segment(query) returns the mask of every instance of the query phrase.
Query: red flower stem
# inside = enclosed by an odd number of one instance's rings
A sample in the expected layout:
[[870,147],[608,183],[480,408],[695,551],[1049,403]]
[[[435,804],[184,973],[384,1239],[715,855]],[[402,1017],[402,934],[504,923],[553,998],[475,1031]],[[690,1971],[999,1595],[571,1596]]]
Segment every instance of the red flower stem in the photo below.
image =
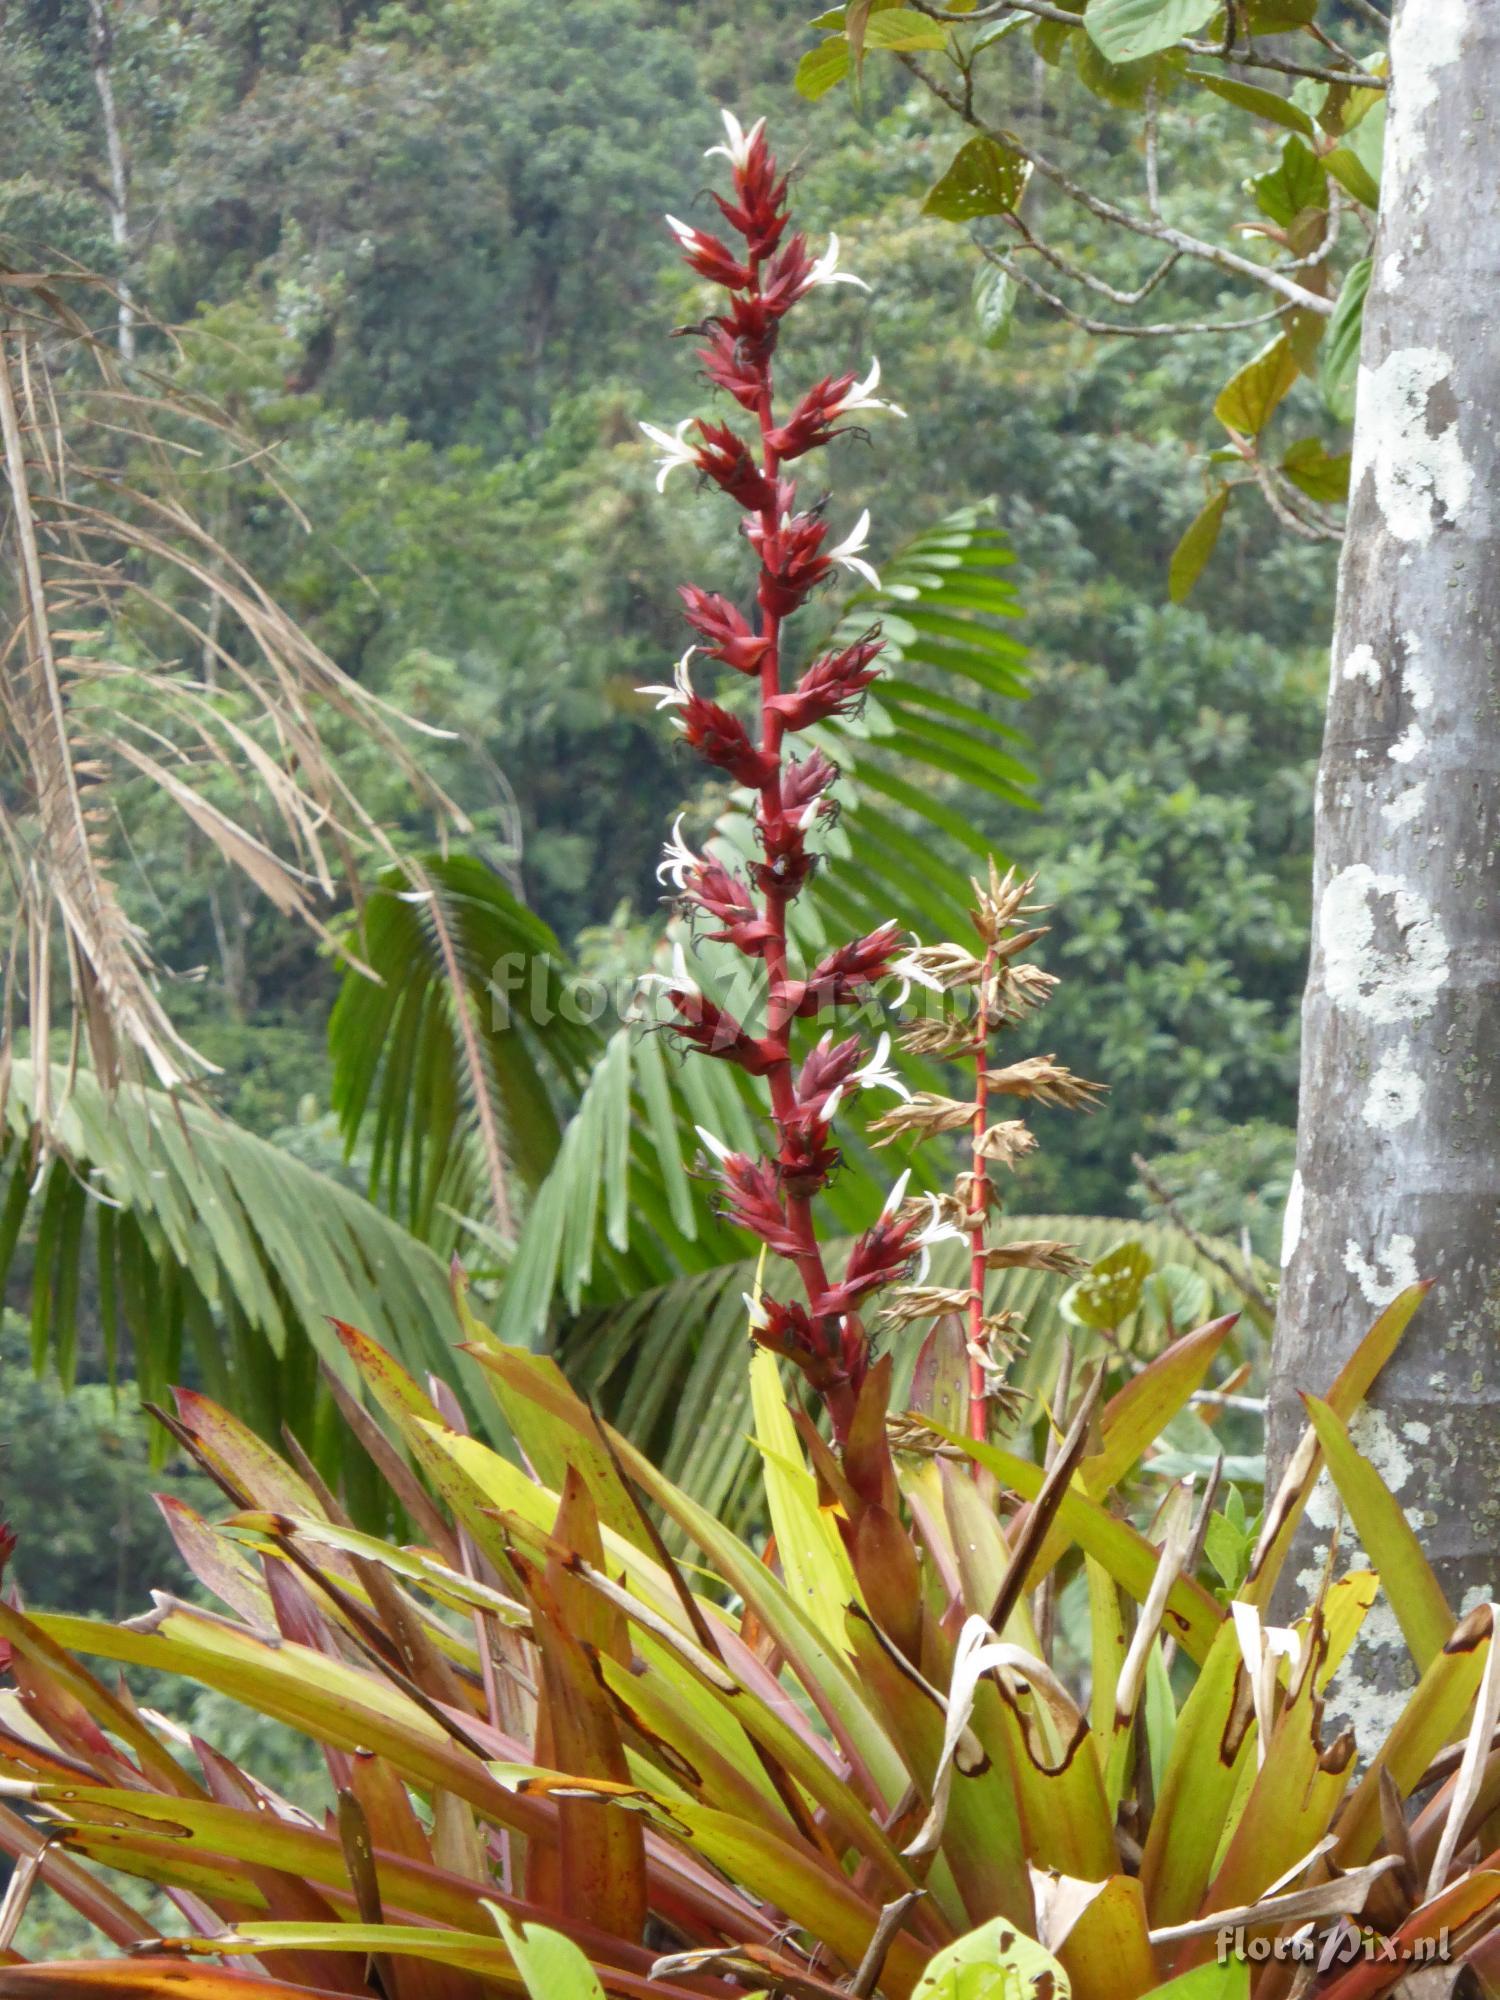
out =
[[968,1230],[970,1240],[969,1363],[970,1404],[969,1409],[969,1432],[976,1441],[986,1442],[988,1434],[988,1401],[983,1363],[979,1357],[984,1345],[983,1319],[986,1272],[985,1255],[989,1181],[982,1143],[988,1120],[988,1016],[994,957],[993,945],[985,952],[978,989],[978,1016],[974,1042],[975,1086]]
[[[765,915],[771,930],[763,952],[768,976],[767,1012],[764,1039],[773,1055],[767,1075],[774,1117],[779,1133],[795,1115],[796,1103],[790,1055],[790,1033],[794,1013],[789,992],[787,942],[787,897],[770,882],[764,889]],[[760,667],[761,749],[775,760],[774,769],[761,788],[759,809],[763,825],[781,815],[782,721],[770,703],[781,692],[780,615],[774,608],[774,583],[762,564],[758,596],[761,612],[761,634],[768,642]],[[789,1193],[785,1197],[787,1218],[798,1245],[794,1257],[810,1304],[830,1288],[808,1198]],[[758,417],[762,441],[762,471],[773,496],[760,511],[761,526],[767,543],[777,530],[775,488],[780,462],[768,435],[774,428],[772,369],[769,357],[763,365]],[[847,1436],[855,1398],[847,1386],[827,1397],[835,1432],[841,1441]]]

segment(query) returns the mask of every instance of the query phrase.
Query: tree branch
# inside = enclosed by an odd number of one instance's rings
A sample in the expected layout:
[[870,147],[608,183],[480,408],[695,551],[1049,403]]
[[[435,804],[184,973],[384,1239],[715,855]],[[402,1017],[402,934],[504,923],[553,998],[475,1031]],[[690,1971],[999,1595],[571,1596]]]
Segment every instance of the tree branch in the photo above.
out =
[[1034,251],[1062,275],[1121,306],[1133,306],[1142,303],[1161,283],[1180,259],[1182,252],[1172,251],[1137,290],[1127,292],[1111,285],[1072,263],[1059,251],[1036,236],[1018,214],[1009,218],[1023,240],[1023,246]]
[[1335,301],[1311,291],[1272,269],[1159,221],[1143,217],[1093,194],[1041,153],[1012,134],[989,127],[957,95],[931,75],[908,52],[897,52],[899,61],[934,95],[973,129],[1021,154],[1034,168],[1078,206],[1101,220],[1152,240],[1162,242],[1181,253],[1257,283],[1297,307],[1331,318]]
[[[1338,46],[1320,37],[1343,64],[1342,68],[1305,64],[1264,51],[1252,43],[1239,50],[1223,44],[1185,39],[1174,45],[1190,53],[1241,68],[1254,68],[1322,81],[1385,91],[1388,79],[1364,70]],[[993,4],[962,13],[934,4],[934,0],[909,0],[910,5],[929,19],[957,27],[981,25],[1011,15],[1025,15],[1075,28],[1083,26],[1080,15],[1053,4],[1049,0],[995,0]],[[1371,5],[1368,16],[1388,29],[1388,21]],[[1351,4],[1360,5],[1362,0],[1351,0]]]
[[1284,308],[1274,307],[1262,313],[1244,318],[1224,321],[1170,322],[1139,324],[1105,321],[1081,314],[1002,253],[988,246],[980,246],[984,257],[1036,298],[1080,330],[1099,336],[1146,339],[1167,339],[1247,330],[1279,319]]

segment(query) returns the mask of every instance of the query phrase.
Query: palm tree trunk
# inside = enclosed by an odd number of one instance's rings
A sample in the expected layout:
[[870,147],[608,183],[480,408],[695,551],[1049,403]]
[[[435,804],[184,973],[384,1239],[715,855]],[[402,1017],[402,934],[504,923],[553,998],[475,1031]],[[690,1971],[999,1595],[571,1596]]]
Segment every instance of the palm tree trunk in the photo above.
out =
[[[1381,215],[1364,324],[1348,531],[1342,564],[1316,822],[1312,959],[1304,1006],[1298,1167],[1285,1224],[1283,1289],[1273,1360],[1271,1454],[1282,1463],[1303,1424],[1297,1389],[1323,1390],[1379,1308],[1418,1276],[1437,1284],[1358,1422],[1357,1436],[1409,1513],[1454,1608],[1493,1588],[1500,1568],[1500,411],[1500,9],[1490,0],[1397,0]],[[1370,1687],[1394,1687],[1404,1674],[1398,1639],[1365,1670]],[[1329,1540],[1330,1510],[1315,1504],[1301,1563],[1305,1575]]]

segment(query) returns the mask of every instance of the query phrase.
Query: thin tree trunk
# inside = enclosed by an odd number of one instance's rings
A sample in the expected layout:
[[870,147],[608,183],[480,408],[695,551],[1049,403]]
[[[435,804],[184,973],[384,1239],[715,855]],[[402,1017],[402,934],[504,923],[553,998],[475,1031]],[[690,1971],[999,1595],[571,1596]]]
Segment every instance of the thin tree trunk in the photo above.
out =
[[[1298,1168],[1285,1220],[1283,1291],[1273,1360],[1271,1454],[1279,1466],[1302,1426],[1297,1389],[1323,1390],[1379,1308],[1419,1276],[1437,1282],[1355,1431],[1409,1514],[1454,1609],[1494,1589],[1500,1574],[1500,301],[1500,7],[1492,0],[1397,0],[1381,217],[1364,325],[1348,534],[1343,557],[1316,821],[1312,958],[1304,1006]],[[1393,1621],[1363,1671],[1367,1700],[1410,1678]],[[1294,1571],[1307,1578],[1328,1542],[1332,1510],[1318,1503]]]
[[135,311],[127,274],[129,231],[129,201],[128,178],[111,72],[112,31],[103,0],[89,0],[91,67],[102,115],[108,166],[108,201],[111,235],[120,265],[116,281],[117,309],[117,344],[122,361],[130,362],[135,357]]

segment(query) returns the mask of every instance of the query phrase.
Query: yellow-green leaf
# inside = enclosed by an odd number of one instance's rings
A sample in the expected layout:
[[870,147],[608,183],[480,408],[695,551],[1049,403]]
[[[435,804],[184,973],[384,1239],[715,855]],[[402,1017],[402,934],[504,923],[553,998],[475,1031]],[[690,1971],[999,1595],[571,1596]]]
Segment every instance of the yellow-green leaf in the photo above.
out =
[[1225,383],[1214,404],[1214,414],[1227,429],[1243,437],[1256,438],[1296,381],[1299,371],[1289,339],[1282,333]]
[[1314,122],[1308,113],[1289,99],[1274,92],[1215,73],[1189,68],[1187,74],[1190,80],[1224,100],[1260,119],[1277,124],[1310,139],[1316,136]]
[[912,1996],[912,2000],[1071,2000],[1072,1988],[1062,1965],[1039,1944],[1021,1934],[1006,1919],[996,1919],[935,1954]]
[[923,202],[924,213],[949,221],[961,222],[1016,210],[1030,175],[1030,164],[1013,149],[992,137],[981,135],[967,141]]
[[807,1466],[787,1404],[776,1358],[765,1348],[757,1348],[751,1361],[751,1385],[757,1444],[763,1456],[765,1492],[783,1573],[789,1592],[832,1644],[842,1644],[847,1608],[859,1595],[847,1553],[832,1519],[819,1505],[816,1481]]
[[820,98],[844,80],[850,69],[850,52],[847,40],[838,35],[805,52],[799,61],[794,80],[797,92],[806,99],[813,100]]
[[1169,594],[1173,603],[1182,604],[1190,594],[1217,544],[1229,502],[1231,488],[1221,485],[1186,530],[1174,550],[1169,569]]
[[1344,1424],[1325,1402],[1313,1396],[1304,1396],[1307,1413],[1328,1462],[1329,1471],[1350,1514],[1354,1529],[1377,1571],[1419,1672],[1425,1671],[1451,1635],[1455,1621],[1442,1590],[1401,1507],[1374,1467],[1358,1452]]

